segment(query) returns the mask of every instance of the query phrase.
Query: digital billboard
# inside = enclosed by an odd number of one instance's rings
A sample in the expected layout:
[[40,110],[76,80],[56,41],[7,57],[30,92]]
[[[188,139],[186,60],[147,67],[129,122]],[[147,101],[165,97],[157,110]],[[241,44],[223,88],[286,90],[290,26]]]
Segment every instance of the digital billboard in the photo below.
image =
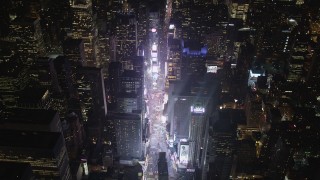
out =
[[158,58],[157,60],[157,57],[152,57],[152,61],[155,62],[157,62]]
[[180,156],[179,157],[181,165],[182,164],[187,164],[189,159],[188,160],[189,156],[188,158],[189,152],[189,145],[180,145],[180,154],[179,152]]
[[151,57],[153,58],[157,58],[157,51],[151,51]]
[[159,70],[157,65],[153,65],[152,68],[152,72],[154,73],[158,73]]
[[205,108],[200,106],[191,106],[190,110],[191,110],[192,113],[200,113],[200,114],[205,112]]
[[207,66],[207,73],[217,73],[218,67],[216,66]]
[[154,44],[152,46],[152,51],[157,51],[157,46],[158,45]]

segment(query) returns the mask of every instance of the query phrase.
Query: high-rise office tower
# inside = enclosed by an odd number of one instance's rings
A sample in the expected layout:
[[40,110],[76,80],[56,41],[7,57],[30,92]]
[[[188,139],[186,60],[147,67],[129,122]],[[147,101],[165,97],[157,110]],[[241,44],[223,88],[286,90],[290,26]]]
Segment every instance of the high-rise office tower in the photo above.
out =
[[83,111],[83,117],[86,122],[90,116],[104,117],[107,113],[107,108],[105,90],[105,86],[102,71],[103,70],[99,68],[89,67],[80,67],[78,72],[77,75],[77,90],[79,94],[79,98],[82,106],[84,110]]
[[55,88],[58,89],[59,89],[61,94],[68,98],[70,97],[74,97],[76,96],[75,77],[75,73],[72,68],[72,65],[69,59],[68,59],[64,56],[59,56],[54,59],[53,60],[53,70],[55,71],[58,82],[59,83],[54,86],[59,86]]
[[143,110],[143,105],[144,107],[143,100],[143,78],[140,73],[137,72],[133,70],[125,70],[122,74],[119,79],[120,79],[119,93],[131,94],[135,94],[137,98],[137,106],[139,110]]
[[115,113],[111,115],[111,116],[114,122],[116,136],[117,154],[120,158],[121,159],[125,160],[140,159],[142,156],[142,123],[141,115],[134,113]]
[[72,17],[72,30],[71,37],[77,39],[83,39],[85,55],[86,62],[87,62],[86,66],[93,67],[99,67],[100,63],[98,59],[97,58],[97,30],[95,22],[94,15],[92,9],[92,1],[90,0],[76,0],[72,2],[73,19]]
[[10,106],[12,107],[16,106],[16,105],[18,98],[17,93],[21,90],[25,88],[30,80],[30,76],[28,76],[27,71],[27,69],[22,66],[21,67],[21,63],[17,63],[18,59],[14,59],[17,61],[8,63],[2,63],[0,66],[0,94],[2,103],[6,106]]
[[166,64],[166,76],[170,83],[170,81],[181,80],[181,63],[182,53],[181,40],[177,39],[168,39],[168,58]]
[[99,66],[105,70],[104,74],[105,76],[107,75],[107,71],[106,71],[110,61],[110,44],[111,32],[110,23],[106,22],[106,20],[104,19],[99,19],[97,20],[98,34],[98,44],[97,57],[99,60],[101,64],[101,66]]
[[9,27],[10,31],[9,37],[10,36],[15,41],[17,45],[16,52],[19,56],[19,57],[23,62],[27,64],[31,62],[37,57],[42,56],[46,54],[44,42],[39,18],[19,17],[18,17],[12,21]]
[[39,109],[33,109],[13,108],[7,108],[0,114],[1,120],[2,118],[2,123],[0,126],[1,129],[5,129],[26,130],[42,131],[51,132],[61,132],[61,125],[59,116],[58,112],[53,110]]
[[169,100],[168,109],[170,109],[168,113],[168,118],[170,122],[170,135],[176,143],[187,143],[188,148],[188,156],[184,156],[180,168],[192,167],[193,168],[201,168],[204,164],[204,158],[203,151],[206,151],[207,142],[208,134],[208,116],[211,111],[212,96],[214,91],[215,83],[210,82],[205,80],[203,81],[192,80],[191,78],[187,81],[177,81],[171,84],[169,88]]
[[41,1],[42,6],[41,7],[40,15],[42,28],[44,35],[44,39],[46,47],[48,54],[61,54],[63,51],[62,47],[63,41],[66,38],[67,34],[66,32],[69,32],[71,28],[72,22],[72,13],[70,1],[62,0],[56,0],[54,1]]
[[74,64],[77,65],[81,65],[86,66],[87,64],[85,56],[84,45],[83,40],[81,39],[77,39],[67,38],[63,43],[63,52],[66,57]]
[[117,19],[114,32],[115,34],[112,40],[113,47],[111,47],[114,53],[113,56],[113,61],[118,61],[123,63],[125,69],[130,69],[131,63],[129,60],[129,58],[135,55],[137,50],[138,45],[137,38],[137,20],[134,14],[117,14]]
[[140,110],[141,107],[138,107],[138,102],[139,100],[136,94],[134,93],[120,93],[119,95],[118,93],[117,103],[117,107],[116,111],[119,112],[127,113],[131,113],[135,111]]
[[2,169],[0,172],[0,177],[4,179],[16,179],[23,180],[25,179],[34,180],[35,178],[33,174],[31,165],[29,163],[13,162],[0,162],[0,169]]
[[82,148],[83,148],[84,138],[84,130],[79,118],[77,114],[73,112],[74,113],[70,113],[61,124],[63,133],[65,139],[66,147],[68,151],[68,156],[70,159],[70,161],[75,160],[79,157],[81,147]]
[[166,157],[166,153],[164,152],[159,152],[158,165],[159,180],[167,180],[169,179],[168,170],[168,163]]
[[206,113],[209,109],[207,107],[208,101],[208,97],[198,97],[197,100],[196,98],[190,108],[191,114],[191,120],[189,124],[189,142],[191,147],[190,148],[190,162],[192,162],[193,166],[195,166],[201,168],[203,164],[203,160],[204,147],[206,147],[205,137],[208,132],[207,133],[208,129],[208,122],[209,124],[208,118]]
[[[117,95],[119,91],[119,77],[121,76],[122,72],[122,64],[119,62],[112,62],[109,64],[108,71],[109,75],[108,82],[108,103],[115,104]],[[111,108],[111,106],[107,107],[110,108]]]
[[0,135],[1,142],[0,145],[0,161],[23,162],[30,163],[36,178],[69,180],[71,179],[70,174],[69,162],[66,149],[64,140],[62,134],[57,132],[24,131],[14,130],[1,130]]

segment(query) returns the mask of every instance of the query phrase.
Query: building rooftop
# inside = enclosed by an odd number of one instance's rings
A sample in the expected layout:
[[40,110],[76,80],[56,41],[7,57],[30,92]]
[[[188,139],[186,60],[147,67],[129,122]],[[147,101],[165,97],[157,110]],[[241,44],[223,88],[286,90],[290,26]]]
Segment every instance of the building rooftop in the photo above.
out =
[[33,23],[37,20],[39,19],[37,18],[22,16],[20,16],[16,18],[12,21],[12,24],[25,24],[25,25]]
[[83,40],[81,39],[77,39],[69,38],[67,39],[63,42],[64,47],[65,46],[68,47],[72,46],[71,47],[77,46],[77,47],[81,44]]
[[1,63],[0,68],[0,77],[9,77],[16,78],[20,75],[21,71],[21,66],[17,64],[21,64],[19,62],[15,61],[9,61],[11,62]]
[[219,111],[219,119],[225,122],[229,122],[232,123],[245,125],[246,123],[246,117],[244,109],[224,109]]
[[39,149],[50,149],[54,148],[57,142],[61,137],[61,133],[53,132],[28,131],[10,130],[1,130],[0,133],[0,147],[9,147],[18,148]]
[[124,71],[121,76],[122,77],[139,77],[140,78],[141,77],[139,73],[133,70],[124,70]]
[[23,180],[28,179],[32,177],[32,169],[30,164],[28,163],[10,162],[0,162],[0,179],[7,180]]
[[189,41],[184,41],[184,48],[189,48],[190,50],[194,50],[201,51],[202,46],[203,47],[200,43],[199,41],[191,40],[187,40]]
[[26,88],[20,92],[18,102],[21,103],[33,104],[41,102],[41,100],[45,97],[47,92],[47,88],[39,87],[28,87]]
[[113,119],[124,120],[140,120],[141,118],[138,114],[134,113],[112,113],[112,115],[111,115]]
[[50,124],[50,123],[57,114],[57,111],[52,110],[40,109],[29,109],[15,108],[11,108],[6,110],[0,115],[1,119],[0,120],[0,124],[10,123],[14,124],[15,123],[34,124]]
[[216,86],[217,88],[216,84],[209,75],[207,76],[206,76],[201,79],[196,78],[192,78],[192,75],[190,78],[186,78],[186,80],[180,81],[176,81],[169,84],[172,84],[174,87],[174,89],[172,93],[173,95],[186,96],[199,96],[199,95],[203,97],[212,96],[215,91]]

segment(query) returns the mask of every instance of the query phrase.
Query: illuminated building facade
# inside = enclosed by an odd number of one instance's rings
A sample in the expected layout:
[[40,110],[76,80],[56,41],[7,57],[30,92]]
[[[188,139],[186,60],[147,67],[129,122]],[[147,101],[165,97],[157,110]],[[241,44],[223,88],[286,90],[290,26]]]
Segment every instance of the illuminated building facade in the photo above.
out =
[[97,30],[95,22],[94,15],[92,11],[92,1],[90,0],[75,0],[71,6],[73,12],[72,25],[72,32],[70,36],[75,39],[83,39],[86,63],[85,66],[95,67],[99,67],[100,63],[98,59],[97,58]]
[[249,7],[249,1],[244,1],[232,0],[228,2],[231,4],[228,4],[229,8],[229,13],[231,18],[235,18],[243,20],[243,22],[246,22],[247,18],[247,15]]
[[[10,64],[1,64],[0,67],[1,71],[0,72],[0,90],[2,97],[2,101],[4,105],[11,107],[13,107],[17,105],[18,98],[17,93],[21,90],[25,88],[30,80],[30,78],[27,73],[27,69],[25,68],[21,68],[20,65],[16,66],[13,64],[8,63]],[[22,69],[17,69],[20,68]]]
[[189,135],[190,151],[190,155],[189,160],[193,166],[199,167],[200,168],[203,166],[204,150],[207,144],[206,142],[205,142],[207,138],[204,138],[207,136],[208,132],[208,123],[209,123],[207,115],[206,110],[208,111],[207,106],[208,102],[208,98],[198,98],[195,100],[196,102],[192,104],[190,108],[191,114],[191,118],[189,126]]
[[115,113],[111,115],[114,122],[115,131],[116,135],[116,143],[117,155],[121,158],[119,159],[127,160],[140,159],[142,156],[142,122],[141,115],[134,113]]
[[[1,130],[0,135],[1,133],[0,156],[0,161],[22,162],[26,163],[30,163],[34,174],[38,179],[45,178],[54,178],[63,180],[67,180],[71,179],[68,156],[63,137],[61,133],[53,132],[26,131],[11,130]],[[8,138],[10,139],[8,142]]]
[[[90,117],[90,116],[101,115],[104,117],[107,113],[107,108],[105,92],[105,85],[104,83],[102,70],[100,68],[88,67],[83,67],[79,69],[79,73],[77,75],[77,90],[79,94],[79,98],[81,103],[82,111],[82,115],[84,119],[84,121],[88,121]],[[98,119],[94,120],[95,118],[91,120],[98,121],[100,121]]]
[[119,93],[118,97],[121,98],[122,98],[121,94],[128,94],[129,96],[132,95],[136,96],[137,100],[137,106],[138,110],[142,110],[143,111],[144,104],[143,97],[143,78],[140,73],[137,72],[133,70],[125,70],[122,74],[119,79],[120,84],[119,87]]
[[168,118],[170,122],[170,137],[177,143],[188,143],[188,151],[187,162],[184,162],[180,165],[178,167],[183,169],[188,168],[195,169],[204,167],[205,163],[205,155],[207,151],[208,129],[208,122],[209,124],[208,116],[210,113],[212,104],[211,95],[209,92],[213,91],[214,87],[209,82],[205,80],[200,82],[196,81],[191,82],[190,83],[191,79],[189,79],[190,84],[184,81],[177,81],[170,84],[169,90],[170,94],[169,95],[168,108],[170,109],[168,112]]
[[168,58],[166,64],[166,76],[169,81],[181,80],[181,62],[182,54],[181,41],[177,39],[168,39]]
[[76,161],[79,156],[80,151],[83,147],[84,139],[84,132],[83,125],[80,121],[79,116],[75,113],[73,112],[69,114],[68,115],[62,123],[61,122],[63,135],[64,136],[67,150],[70,161]]
[[35,109],[13,108],[8,108],[3,111],[0,115],[3,123],[0,126],[1,129],[25,130],[43,131],[50,132],[61,132],[62,129],[58,112],[53,110],[39,109]]
[[114,31],[114,35],[111,41],[112,46],[111,48],[113,52],[113,61],[118,61],[124,64],[124,69],[130,69],[131,63],[129,60],[130,58],[131,57],[136,55],[138,45],[137,34],[137,20],[134,14],[119,14],[118,13]]
[[138,109],[138,99],[136,95],[134,94],[119,94],[117,100],[117,112],[130,113],[132,113],[134,111],[140,110],[140,106]]
[[41,32],[40,19],[38,18],[19,17],[12,21],[9,27],[10,31],[9,35],[16,43],[17,48],[16,49],[17,53],[22,61],[23,62],[27,64],[28,64],[33,61],[36,57],[42,56],[46,54],[45,48],[42,31]]

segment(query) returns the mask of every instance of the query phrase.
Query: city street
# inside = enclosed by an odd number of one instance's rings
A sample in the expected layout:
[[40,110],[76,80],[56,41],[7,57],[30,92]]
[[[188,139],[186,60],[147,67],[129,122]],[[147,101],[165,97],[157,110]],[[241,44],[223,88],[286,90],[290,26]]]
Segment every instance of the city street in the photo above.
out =
[[147,168],[147,176],[149,179],[156,178],[158,167],[157,168],[158,154],[160,152],[166,152],[167,156],[168,167],[169,179],[175,179],[175,175],[176,173],[172,165],[173,165],[171,161],[170,155],[170,151],[168,147],[166,136],[166,121],[162,116],[164,91],[159,87],[163,87],[164,80],[160,77],[156,86],[153,86],[148,90],[149,94],[149,98],[147,104],[149,111],[149,122],[150,130],[149,145],[147,148],[147,153],[148,153],[146,162],[148,163]]
[[[148,52],[150,52],[149,57],[151,59],[147,59],[147,66],[145,75],[146,99],[146,104],[148,111],[147,119],[149,119],[149,123],[150,135],[147,143],[146,144],[146,168],[144,179],[158,179],[158,158],[159,152],[166,152],[168,168],[169,179],[173,180],[177,178],[176,171],[173,167],[173,163],[171,160],[171,155],[170,150],[168,146],[167,139],[166,124],[167,119],[163,116],[164,100],[164,88],[165,80],[164,73],[161,67],[161,58],[158,57],[160,54],[158,50],[159,48],[159,42],[161,38],[158,35],[156,27],[155,26],[149,34],[149,47]],[[172,1],[168,0],[167,3],[166,14],[165,18],[164,29],[168,28],[169,21],[171,14],[171,9]]]

